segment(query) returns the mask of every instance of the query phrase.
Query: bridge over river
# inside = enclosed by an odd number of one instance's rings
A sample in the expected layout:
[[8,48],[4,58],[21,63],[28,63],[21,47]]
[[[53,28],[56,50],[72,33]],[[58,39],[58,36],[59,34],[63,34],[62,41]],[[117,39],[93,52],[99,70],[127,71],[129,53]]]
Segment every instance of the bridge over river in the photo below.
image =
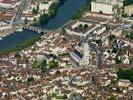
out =
[[25,26],[24,25],[23,30],[26,30],[34,32],[39,34],[46,33],[50,30],[47,30],[45,29],[32,26]]
[[[23,26],[23,31],[21,32],[13,32],[12,34],[5,37],[1,40],[0,41],[0,51],[4,51],[15,47],[21,43],[22,43],[28,40],[38,36],[38,35],[42,35],[37,33],[44,33],[49,32],[45,29],[49,29],[47,30],[52,31],[60,28],[61,27],[70,20],[71,20],[72,16],[82,7],[86,4],[86,0],[61,0],[66,2],[61,2],[61,3],[57,12],[56,15],[51,18],[50,18],[48,22],[43,24],[44,25],[39,25],[37,26],[42,28],[42,29],[31,26]],[[11,25],[15,26],[14,25],[14,24],[19,23],[19,19],[21,19],[21,17],[22,13],[25,8],[25,3],[23,3],[27,0],[21,0],[21,6],[18,10],[18,13],[17,13],[12,21]],[[36,32],[33,32],[34,31]]]

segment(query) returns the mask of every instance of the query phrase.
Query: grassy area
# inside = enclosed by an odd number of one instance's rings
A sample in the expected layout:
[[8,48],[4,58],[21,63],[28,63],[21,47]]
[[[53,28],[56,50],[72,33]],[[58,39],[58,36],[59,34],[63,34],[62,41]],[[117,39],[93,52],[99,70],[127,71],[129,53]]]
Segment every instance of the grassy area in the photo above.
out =
[[17,46],[7,50],[1,51],[0,50],[0,55],[5,55],[11,52],[18,51],[19,51],[32,45],[37,41],[40,40],[41,36],[37,36],[37,37],[32,38],[28,40],[17,45]]

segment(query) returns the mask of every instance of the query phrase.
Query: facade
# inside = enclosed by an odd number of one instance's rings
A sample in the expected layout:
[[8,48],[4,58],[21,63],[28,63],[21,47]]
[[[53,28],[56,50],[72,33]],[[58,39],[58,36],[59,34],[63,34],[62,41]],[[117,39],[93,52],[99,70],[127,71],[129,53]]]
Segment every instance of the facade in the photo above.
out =
[[76,49],[72,52],[70,54],[71,59],[73,62],[75,64],[79,66],[83,66],[88,67],[90,66],[90,56],[91,58],[90,53],[90,48],[87,42],[84,42],[83,45],[83,52],[82,53],[76,50]]
[[116,3],[119,7],[120,8],[124,6],[124,2],[123,4],[124,0],[117,0]]
[[118,85],[120,87],[127,87],[131,84],[130,80],[126,80],[123,79],[119,80]]
[[39,8],[39,10],[43,11],[41,10],[47,10],[48,11],[50,6],[52,3],[50,0],[49,2],[44,4],[42,3],[40,3]]
[[110,14],[118,13],[117,12],[118,9],[123,7],[123,0],[95,0],[91,2],[91,12],[100,13],[107,14],[111,15]]
[[101,13],[106,14],[113,14],[113,6],[114,5],[105,3],[97,2],[91,2],[91,12]]
[[80,52],[75,49],[74,51],[70,53],[71,61],[75,64],[79,66],[80,65],[81,65],[82,60],[83,56]]
[[128,16],[132,16],[133,14],[133,5],[128,5],[130,6],[125,6],[124,9],[124,13],[128,15]]
[[83,51],[84,55],[83,53],[83,58],[81,62],[81,66],[82,65],[86,67],[88,67],[90,64],[90,49],[88,43],[84,42],[86,43],[83,43]]

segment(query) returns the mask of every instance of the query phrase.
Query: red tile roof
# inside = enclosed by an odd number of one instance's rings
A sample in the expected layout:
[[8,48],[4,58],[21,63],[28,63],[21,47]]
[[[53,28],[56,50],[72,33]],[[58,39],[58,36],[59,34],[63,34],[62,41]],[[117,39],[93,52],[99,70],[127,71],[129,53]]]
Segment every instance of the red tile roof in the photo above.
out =
[[18,2],[18,0],[0,0],[0,3],[9,4],[16,2]]

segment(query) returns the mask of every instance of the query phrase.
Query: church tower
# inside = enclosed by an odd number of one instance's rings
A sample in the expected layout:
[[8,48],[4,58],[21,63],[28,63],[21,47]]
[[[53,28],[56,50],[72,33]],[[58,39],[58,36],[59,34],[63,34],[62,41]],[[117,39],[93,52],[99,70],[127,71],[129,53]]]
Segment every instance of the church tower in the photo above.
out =
[[88,67],[90,66],[90,51],[89,44],[87,42],[83,42],[83,56],[82,61],[81,61],[83,66]]

